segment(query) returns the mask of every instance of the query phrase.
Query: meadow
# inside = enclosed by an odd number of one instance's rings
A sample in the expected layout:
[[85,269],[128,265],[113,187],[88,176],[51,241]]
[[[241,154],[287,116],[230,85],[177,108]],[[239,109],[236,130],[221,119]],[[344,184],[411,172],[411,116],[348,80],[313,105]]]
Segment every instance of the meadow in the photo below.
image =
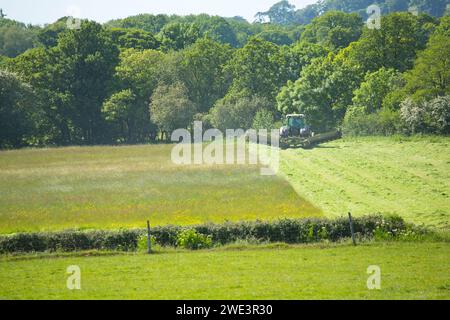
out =
[[0,152],[0,233],[70,229],[106,229],[144,227],[147,219],[154,225],[178,224],[189,225],[210,222],[287,218],[344,216],[350,210],[355,216],[376,213],[397,214],[414,223],[438,227],[448,227],[450,220],[450,138],[417,137],[413,138],[348,138],[323,144],[309,150],[293,149],[282,151],[279,176],[261,176],[258,166],[240,165],[199,165],[179,166],[172,163],[170,157],[172,145],[105,147],[77,147],[46,149],[29,149]]
[[321,209],[326,216],[341,216],[350,211],[355,215],[364,215],[373,213],[396,214],[413,223],[437,227],[449,227],[450,223],[450,138],[446,137],[369,137],[367,138],[347,138],[320,145],[310,150],[294,149],[283,151],[282,155],[281,172],[299,194]]
[[261,176],[258,166],[244,165],[177,166],[171,160],[172,145],[151,145],[145,146],[102,147],[78,147],[47,149],[30,149],[0,152],[0,233],[4,233],[69,229],[105,229],[145,227],[147,219],[154,225],[178,224],[187,225],[202,223],[260,219],[271,220],[283,217],[297,218],[322,215],[321,211],[297,195],[287,181],[278,176]]
[[[234,246],[198,252],[177,250],[162,252],[149,256],[142,253],[130,254],[96,253],[83,253],[70,255],[0,256],[0,299],[252,299],[450,299],[450,259],[450,246],[446,243],[396,243],[374,243],[353,247],[346,244],[334,245],[326,244],[303,246],[288,246],[283,244],[253,247]],[[69,291],[65,285],[68,277],[66,268],[75,264],[81,268],[81,290]],[[368,269],[372,264],[381,268],[381,290],[367,290]]]
[[[77,147],[49,149],[29,149],[0,152],[0,233],[81,228],[111,229],[125,227],[144,227],[147,218],[155,225],[176,224],[183,225],[230,220],[272,220],[285,217],[340,216],[351,210],[355,216],[379,212],[398,214],[412,222],[438,227],[449,227],[450,138],[370,138],[346,139],[326,143],[309,150],[282,150],[279,176],[261,176],[257,166],[176,166],[170,160],[171,146]],[[450,299],[450,247],[447,242],[370,242],[354,247],[344,243],[289,246],[285,244],[257,245],[237,244],[201,251],[161,248],[151,256],[142,253],[94,252],[12,255],[0,255],[0,299]],[[79,265],[82,271],[82,291],[71,291],[66,288],[66,268],[71,265]],[[368,290],[366,284],[370,264],[380,266],[382,271],[382,290]]]

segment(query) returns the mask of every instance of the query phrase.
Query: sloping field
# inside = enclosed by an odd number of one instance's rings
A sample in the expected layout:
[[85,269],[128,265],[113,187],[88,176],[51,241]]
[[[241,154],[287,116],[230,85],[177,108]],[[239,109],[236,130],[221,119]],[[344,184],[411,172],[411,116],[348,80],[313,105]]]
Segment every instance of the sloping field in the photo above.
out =
[[102,229],[128,227],[145,227],[148,218],[153,225],[176,224],[196,224],[210,221],[272,219],[280,217],[294,217],[321,216],[321,211],[299,197],[288,183],[280,177],[261,176],[258,166],[177,166],[170,160],[172,145],[153,146],[97,147],[7,151],[0,152],[0,233],[24,231],[57,230],[71,228],[95,228]]
[[331,217],[344,215],[349,211],[356,215],[366,215],[372,213],[393,213],[401,215],[409,221],[442,227],[450,225],[450,138],[387,138],[346,139],[323,144],[311,150],[298,149],[282,151],[280,177],[261,176],[258,168],[254,166],[177,166],[170,161],[171,145],[150,146],[98,147],[8,151],[0,152],[0,233],[23,231],[56,230],[71,228],[98,228],[143,227],[149,218],[153,225],[176,224],[194,224],[210,221],[272,219],[283,217],[303,217],[327,215]]
[[290,182],[297,192],[322,209],[327,216],[337,216],[344,215],[349,211],[356,215],[364,215],[372,213],[391,213],[398,214],[412,222],[443,227],[450,225],[450,138],[435,138],[431,137],[415,138],[397,138],[370,138],[346,139],[323,144],[311,150],[296,149],[283,151],[281,169],[282,173]]
[[[450,245],[442,243],[394,243],[356,246],[339,246],[261,247],[236,250],[229,249],[195,252],[177,251],[152,255],[139,254],[87,257],[83,255],[64,257],[30,257],[16,258],[0,257],[0,299],[450,299],[449,259]],[[79,265],[81,273],[81,290],[69,291],[66,286],[68,276],[65,269],[72,265]],[[367,268],[373,264],[381,269],[381,290],[368,290],[367,285]]]

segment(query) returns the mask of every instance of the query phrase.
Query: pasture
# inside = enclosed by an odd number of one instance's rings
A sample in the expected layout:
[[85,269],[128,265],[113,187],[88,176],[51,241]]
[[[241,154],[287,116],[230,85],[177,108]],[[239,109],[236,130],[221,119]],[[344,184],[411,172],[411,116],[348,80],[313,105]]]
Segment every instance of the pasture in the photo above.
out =
[[[48,255],[10,257],[6,256],[0,257],[0,299],[197,299],[450,299],[450,246],[445,243],[374,243],[355,247],[348,245],[326,245],[298,246],[276,245],[252,247],[227,247],[199,252],[175,251],[162,252],[150,256],[143,254],[102,254],[90,256],[86,253],[77,255],[60,256]],[[67,277],[66,268],[72,265],[80,266],[81,273],[81,290],[69,291],[66,286]],[[368,278],[367,269],[371,264],[381,268],[381,290],[368,290],[366,283]]]
[[288,182],[278,176],[261,176],[258,166],[242,165],[177,166],[171,162],[172,145],[152,145],[146,146],[103,147],[78,147],[47,149],[30,149],[0,152],[0,233],[10,233],[20,231],[40,231],[70,229],[104,229],[145,227],[147,218],[155,225],[177,224],[186,225],[202,223],[260,219],[271,220],[283,217],[297,218],[323,215],[318,209],[298,196]]
[[[77,147],[38,150],[30,149],[0,152],[0,233],[69,229],[111,229],[125,227],[144,227],[148,218],[155,225],[176,224],[183,225],[230,220],[272,220],[284,217],[331,217],[343,215],[350,210],[356,215],[375,213],[396,213],[413,222],[445,228],[449,224],[450,166],[449,154],[450,138],[370,138],[348,139],[326,143],[310,150],[282,150],[279,176],[261,176],[258,167],[242,165],[226,166],[176,166],[170,160],[171,146]],[[321,244],[297,246],[278,244],[253,246],[236,244],[197,252],[162,248],[151,257],[142,253],[92,252],[65,254],[33,254],[13,256],[0,256],[0,299],[450,299],[449,242],[417,242],[364,243],[356,248],[346,244]],[[71,291],[66,288],[66,268],[71,265],[79,265],[82,272],[82,291]],[[380,266],[382,273],[382,290],[368,290],[366,286],[368,275],[366,271],[369,265]]]
[[450,138],[440,137],[373,137],[366,138],[347,138],[323,144],[311,150],[295,149],[283,151],[281,158],[281,171],[297,192],[322,210],[326,216],[340,216],[350,211],[355,215],[364,215],[373,213],[396,214],[413,223],[439,227],[450,227]]
[[294,149],[282,151],[279,176],[261,176],[257,166],[241,165],[198,165],[180,166],[173,164],[170,158],[172,145],[108,147],[78,147],[47,149],[30,149],[0,152],[0,233],[70,229],[104,229],[145,227],[145,220],[150,219],[153,225],[189,225],[201,223],[246,220],[331,216],[343,216],[350,210],[355,216],[376,213],[397,214],[414,223],[446,228],[450,222],[450,138],[373,138],[345,139],[323,144],[310,150]]

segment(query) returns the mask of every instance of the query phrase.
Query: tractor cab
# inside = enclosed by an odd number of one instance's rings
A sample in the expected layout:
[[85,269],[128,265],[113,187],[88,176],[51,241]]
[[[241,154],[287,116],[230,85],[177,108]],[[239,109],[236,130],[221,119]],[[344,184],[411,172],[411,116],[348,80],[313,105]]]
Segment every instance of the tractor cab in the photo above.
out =
[[304,115],[288,115],[287,118],[287,126],[290,128],[299,130],[304,128],[306,124]]
[[280,129],[280,135],[283,137],[307,137],[311,136],[311,131],[308,125],[307,126],[305,115],[301,114],[290,114],[286,116],[285,126]]

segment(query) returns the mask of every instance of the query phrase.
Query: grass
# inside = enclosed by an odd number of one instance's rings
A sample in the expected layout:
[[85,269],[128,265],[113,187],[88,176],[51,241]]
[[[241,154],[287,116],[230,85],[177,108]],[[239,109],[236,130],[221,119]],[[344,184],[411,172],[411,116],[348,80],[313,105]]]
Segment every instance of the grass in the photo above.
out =
[[145,227],[147,218],[154,225],[176,224],[187,225],[209,222],[264,219],[271,220],[281,217],[323,216],[320,211],[297,195],[290,185],[281,177],[261,176],[257,166],[178,166],[172,163],[170,157],[173,145],[151,146],[95,147],[78,147],[34,150],[0,151],[0,233],[9,233],[21,231],[51,231],[72,228],[112,229],[126,227]]
[[0,233],[58,230],[69,228],[98,228],[145,227],[145,220],[150,219],[153,225],[177,224],[186,225],[201,223],[259,219],[272,220],[280,217],[341,216],[350,211],[355,215],[364,215],[372,213],[397,214],[414,223],[447,228],[450,222],[450,138],[438,137],[407,137],[345,139],[327,143],[310,150],[299,149],[282,151],[280,177],[261,176],[256,166],[176,166],[169,160],[172,146],[78,147],[36,150],[0,151]]
[[317,206],[329,217],[343,215],[350,211],[355,215],[365,215],[370,213],[397,214],[414,223],[438,227],[449,227],[450,223],[450,137],[419,137],[407,138],[395,137],[383,138],[370,138],[348,138],[324,144],[310,150],[294,149],[283,151],[281,167],[282,173],[298,193]]
[[[260,176],[259,168],[250,166],[175,166],[170,160],[171,146],[143,146],[66,148],[35,150],[0,151],[0,232],[57,230],[69,228],[94,228],[145,227],[145,220],[150,219],[153,225],[202,223],[208,221],[272,219],[283,217],[340,216],[351,210],[355,216],[373,213],[395,213],[414,223],[448,228],[450,220],[450,138],[391,138],[346,139],[327,143],[310,150],[286,150],[281,153],[280,175],[274,177]],[[253,246],[243,243],[199,252],[165,249],[151,256],[142,253],[122,254],[111,252],[95,252],[0,256],[0,299],[450,299],[450,247],[448,242],[409,242],[368,243],[355,247],[344,244],[323,244],[304,246],[290,246],[282,244]],[[71,265],[79,265],[82,273],[82,291],[71,291],[66,288],[66,268]],[[382,290],[367,290],[367,268],[371,265],[381,266]]]
[[[281,246],[230,248],[194,252],[180,251],[169,251],[150,256],[142,254],[126,254],[90,256],[81,254],[66,256],[48,256],[0,257],[0,299],[450,299],[450,245],[443,243],[376,243],[354,247],[347,245]],[[71,265],[78,265],[81,269],[81,291],[69,291],[66,287],[66,268]],[[381,267],[381,290],[368,290],[366,284],[368,278],[367,269],[371,264]]]

